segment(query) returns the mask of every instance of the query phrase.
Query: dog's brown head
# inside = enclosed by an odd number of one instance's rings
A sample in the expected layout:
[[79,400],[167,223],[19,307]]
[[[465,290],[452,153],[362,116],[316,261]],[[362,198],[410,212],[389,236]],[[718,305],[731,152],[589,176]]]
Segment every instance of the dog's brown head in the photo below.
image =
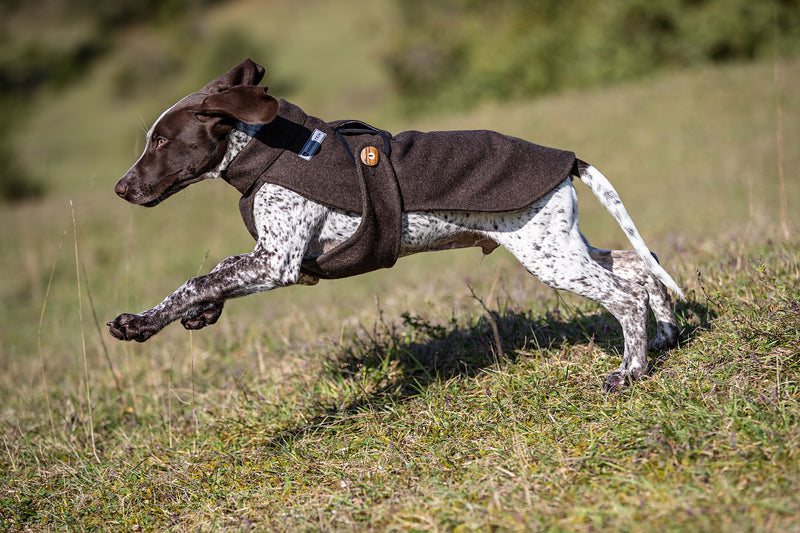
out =
[[248,59],[225,74],[211,82],[198,92],[189,95],[163,113],[147,133],[145,149],[139,159],[115,186],[116,194],[131,203],[151,207],[191,184],[206,178],[220,165],[227,149],[229,135],[233,127],[240,122],[253,125],[270,123],[278,113],[278,101],[267,93],[267,88],[256,86],[264,76],[264,68]]

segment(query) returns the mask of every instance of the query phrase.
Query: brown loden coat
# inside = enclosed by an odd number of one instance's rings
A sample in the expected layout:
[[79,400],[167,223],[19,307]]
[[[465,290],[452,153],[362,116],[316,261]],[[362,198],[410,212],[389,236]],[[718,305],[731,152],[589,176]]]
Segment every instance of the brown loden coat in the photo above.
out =
[[[353,121],[326,122],[305,113],[298,107],[281,98],[277,118],[263,126],[232,162],[222,177],[241,192],[240,211],[250,233],[257,238],[253,215],[253,202],[256,193],[264,183],[278,184],[326,206],[361,214],[362,220],[355,234],[345,242],[315,259],[304,261],[302,268],[304,272],[323,279],[342,278],[394,265],[399,255],[403,212],[422,211],[442,211],[503,212],[521,209],[537,201],[576,171],[575,153],[546,147],[491,131],[402,132],[395,136],[362,123]],[[309,160],[299,157],[316,129],[326,136]],[[377,161],[374,166],[363,163],[359,154],[367,147],[377,148]]]

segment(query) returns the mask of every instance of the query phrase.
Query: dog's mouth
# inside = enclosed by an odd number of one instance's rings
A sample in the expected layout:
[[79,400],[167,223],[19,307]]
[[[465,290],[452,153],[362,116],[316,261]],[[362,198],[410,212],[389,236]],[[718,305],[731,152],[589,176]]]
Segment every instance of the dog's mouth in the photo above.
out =
[[131,183],[126,184],[124,192],[116,191],[119,196],[132,204],[147,207],[153,207],[159,204],[169,197],[194,183],[201,180],[202,178],[190,174],[182,178],[181,174],[188,174],[186,171],[180,171],[160,179],[160,183],[169,183],[169,185],[163,189],[154,187],[152,185],[146,184],[139,186],[140,191],[133,190],[134,194],[131,194]]
[[155,205],[167,198],[184,189],[189,186],[202,180],[203,176],[196,176],[192,174],[182,179],[179,177],[163,192],[154,201],[153,205]]
[[154,199],[146,202],[137,203],[137,205],[140,205],[146,207],[153,207],[159,204],[164,200],[166,199],[166,196],[159,196]]

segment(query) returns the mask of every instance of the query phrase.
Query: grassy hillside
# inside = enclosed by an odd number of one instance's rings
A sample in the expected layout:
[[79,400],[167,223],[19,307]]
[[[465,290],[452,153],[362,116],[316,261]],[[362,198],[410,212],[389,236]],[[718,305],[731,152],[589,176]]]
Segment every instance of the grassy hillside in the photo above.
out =
[[[499,250],[483,260],[475,249],[405,258],[394,269],[310,288],[293,288],[230,303],[217,326],[191,334],[174,325],[141,346],[113,342],[101,325],[119,313],[149,308],[191,275],[207,271],[222,258],[253,247],[236,211],[237,192],[223,183],[200,183],[153,210],[128,206],[114,197],[111,187],[139,153],[144,122],[205,80],[188,76],[120,98],[114,94],[124,56],[110,58],[83,84],[43,97],[16,137],[28,168],[51,181],[46,199],[0,209],[0,438],[0,528],[13,530],[118,529],[428,530],[653,529],[732,531],[800,529],[798,506],[800,283],[798,228],[800,109],[800,60],[790,60],[668,74],[618,88],[562,94],[535,101],[487,105],[467,114],[408,118],[384,104],[385,81],[371,58],[378,46],[343,55],[364,30],[379,44],[391,27],[362,28],[359,20],[385,20],[379,5],[359,12],[354,1],[321,14],[342,26],[341,39],[329,41],[293,10],[272,11],[244,2],[241,12],[225,9],[203,23],[212,36],[232,25],[268,20],[281,39],[260,44],[272,86],[313,114],[332,119],[357,116],[391,129],[489,128],[575,151],[611,177],[644,236],[690,297],[676,306],[682,333],[682,347],[655,357],[652,376],[625,393],[605,396],[598,392],[602,376],[617,366],[622,337],[612,319],[595,304],[544,288]],[[625,246],[624,238],[591,195],[579,184],[583,230],[597,246]],[[125,53],[150,58],[159,48],[157,34],[132,34]],[[781,230],[783,201],[791,235]]]
[[[283,531],[598,530],[795,531],[799,526],[800,369],[797,348],[800,338],[798,242],[772,243],[740,254],[740,240],[670,254],[673,269],[688,289],[689,301],[676,306],[683,337],[681,348],[656,356],[651,376],[625,393],[601,395],[600,378],[615,365],[622,340],[609,316],[589,304],[518,286],[527,279],[496,269],[497,288],[477,290],[492,304],[490,315],[473,299],[448,308],[436,285],[421,284],[408,290],[414,300],[437,296],[425,305],[407,306],[392,289],[381,298],[382,313],[345,332],[347,321],[313,322],[301,314],[260,324],[222,323],[213,334],[160,336],[145,346],[111,347],[111,361],[91,347],[84,364],[79,346],[46,352],[44,372],[18,357],[7,366],[3,387],[0,523],[5,529],[46,530],[266,530]],[[519,289],[540,301],[533,311],[517,306]],[[98,343],[89,318],[84,329],[91,345]]]

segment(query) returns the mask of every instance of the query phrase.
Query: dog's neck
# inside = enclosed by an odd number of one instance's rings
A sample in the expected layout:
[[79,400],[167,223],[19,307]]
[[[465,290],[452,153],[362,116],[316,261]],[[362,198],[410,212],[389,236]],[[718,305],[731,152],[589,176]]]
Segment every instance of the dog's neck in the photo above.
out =
[[242,150],[259,131],[262,125],[254,125],[238,122],[234,127],[229,135],[227,149],[219,165],[214,170],[210,171],[205,175],[209,178],[219,178],[231,163]]

